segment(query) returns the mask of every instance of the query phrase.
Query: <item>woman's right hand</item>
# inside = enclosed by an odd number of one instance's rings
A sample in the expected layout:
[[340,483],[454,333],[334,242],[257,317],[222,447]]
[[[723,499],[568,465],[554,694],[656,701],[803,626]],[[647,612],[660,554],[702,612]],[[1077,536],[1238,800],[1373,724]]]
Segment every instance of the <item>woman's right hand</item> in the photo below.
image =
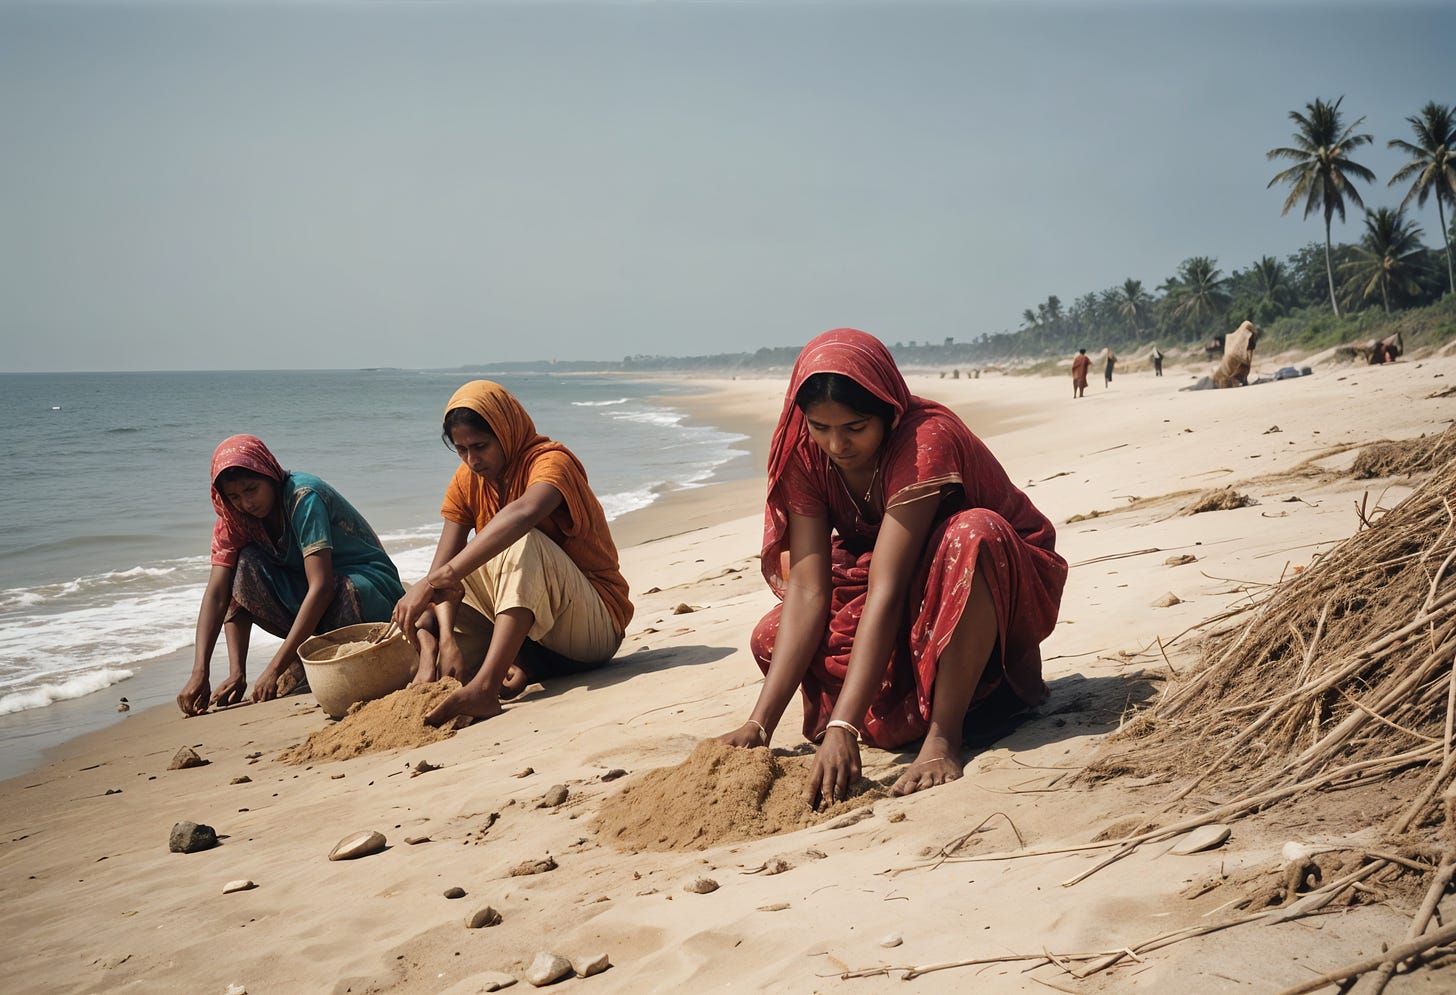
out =
[[211,692],[209,676],[205,673],[200,674],[194,673],[187,684],[179,694],[176,700],[179,707],[185,716],[189,717],[205,713],[208,709]]
[[246,675],[238,671],[230,674],[226,681],[221,685],[211,699],[211,706],[220,708],[234,705],[242,701],[247,689]]
[[418,638],[415,630],[417,621],[433,604],[435,592],[426,579],[413,585],[397,603],[392,614],[391,619],[411,645],[418,648]]
[[726,734],[715,737],[718,741],[731,746],[746,748],[764,747],[768,746],[768,736],[763,727],[753,720],[749,720],[736,729]]

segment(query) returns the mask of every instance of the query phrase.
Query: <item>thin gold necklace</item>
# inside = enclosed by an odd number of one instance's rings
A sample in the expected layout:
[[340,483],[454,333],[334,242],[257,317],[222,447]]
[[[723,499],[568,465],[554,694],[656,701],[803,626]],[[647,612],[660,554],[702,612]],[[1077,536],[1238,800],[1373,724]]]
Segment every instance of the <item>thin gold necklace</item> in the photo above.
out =
[[877,460],[869,485],[863,497],[863,502],[867,505],[871,504],[871,499],[874,488],[877,481],[880,468]]

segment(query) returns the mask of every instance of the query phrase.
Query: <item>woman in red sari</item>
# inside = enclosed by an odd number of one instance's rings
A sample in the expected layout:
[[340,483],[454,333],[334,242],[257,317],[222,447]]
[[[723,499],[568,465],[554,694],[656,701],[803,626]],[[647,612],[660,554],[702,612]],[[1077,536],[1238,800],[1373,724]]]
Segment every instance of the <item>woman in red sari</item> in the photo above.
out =
[[750,645],[766,680],[748,722],[721,738],[737,746],[766,746],[796,689],[803,694],[805,737],[820,744],[805,795],[810,806],[843,799],[860,774],[859,742],[890,750],[923,738],[918,757],[892,789],[902,795],[960,778],[963,726],[974,704],[1016,711],[1045,700],[1039,644],[1053,629],[1068,567],[1054,549],[1054,527],[1011,482],[998,461],[953,412],[938,403],[912,396],[887,347],[857,329],[836,329],[813,339],[798,356],[770,451],[762,562],[765,579],[781,601],[755,628]]

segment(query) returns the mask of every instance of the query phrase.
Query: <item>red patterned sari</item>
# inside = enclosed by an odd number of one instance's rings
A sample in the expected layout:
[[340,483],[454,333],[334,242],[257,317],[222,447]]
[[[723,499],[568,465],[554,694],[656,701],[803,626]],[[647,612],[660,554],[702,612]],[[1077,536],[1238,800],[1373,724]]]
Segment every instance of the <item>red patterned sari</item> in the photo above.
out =
[[[974,699],[979,702],[1001,689],[1027,707],[1041,703],[1048,693],[1042,677],[1039,644],[1054,628],[1068,566],[1054,550],[1055,528],[1012,483],[995,457],[952,411],[937,403],[911,395],[888,350],[876,338],[852,329],[837,329],[811,340],[798,357],[771,448],[762,562],[765,579],[781,600],[787,588],[782,562],[789,547],[789,513],[827,518],[831,527],[831,599],[825,632],[802,683],[805,737],[819,741],[845,680],[852,646],[867,596],[869,570],[883,517],[863,514],[834,466],[809,436],[794,398],[807,377],[826,371],[846,375],[894,408],[896,415],[879,456],[886,510],[920,499],[939,501],[933,524],[914,575],[894,647],[876,697],[858,725],[866,741],[880,748],[898,747],[923,737],[929,726],[931,700],[940,657],[962,616],[977,568],[981,569],[995,603],[999,638]],[[761,669],[767,673],[783,611],[779,604],[757,624],[750,646]]]

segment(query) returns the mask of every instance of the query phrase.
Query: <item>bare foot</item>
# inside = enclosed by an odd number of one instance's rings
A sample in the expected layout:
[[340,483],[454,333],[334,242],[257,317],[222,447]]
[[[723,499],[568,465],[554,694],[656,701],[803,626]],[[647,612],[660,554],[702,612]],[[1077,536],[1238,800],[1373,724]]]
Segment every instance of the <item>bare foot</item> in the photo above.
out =
[[431,726],[439,727],[462,715],[477,719],[486,719],[500,714],[503,710],[498,698],[488,693],[483,693],[468,685],[453,692],[425,716],[425,723]]
[[959,779],[963,776],[963,767],[959,761],[959,747],[954,747],[941,736],[927,736],[916,760],[897,780],[891,790],[893,795],[902,796],[935,787]]
[[509,701],[520,695],[532,681],[528,671],[516,664],[511,664],[503,681],[499,697],[501,701]]

